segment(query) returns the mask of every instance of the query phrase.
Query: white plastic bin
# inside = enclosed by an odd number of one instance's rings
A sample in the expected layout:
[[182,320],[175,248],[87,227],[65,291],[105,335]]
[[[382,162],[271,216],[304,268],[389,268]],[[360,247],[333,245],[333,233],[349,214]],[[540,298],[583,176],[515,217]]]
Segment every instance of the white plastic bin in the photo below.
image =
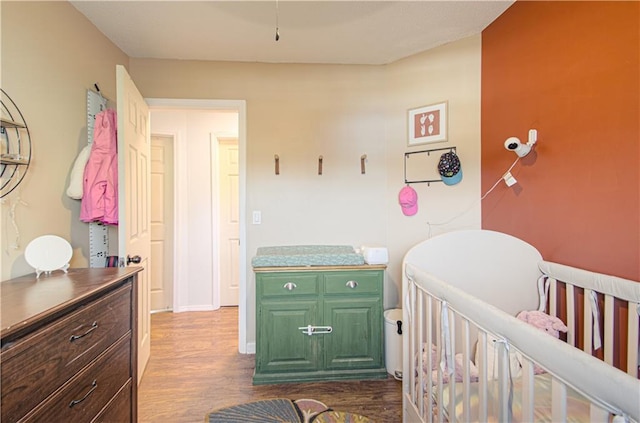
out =
[[384,312],[385,326],[385,364],[387,372],[398,379],[402,378],[402,320],[402,309],[389,309]]

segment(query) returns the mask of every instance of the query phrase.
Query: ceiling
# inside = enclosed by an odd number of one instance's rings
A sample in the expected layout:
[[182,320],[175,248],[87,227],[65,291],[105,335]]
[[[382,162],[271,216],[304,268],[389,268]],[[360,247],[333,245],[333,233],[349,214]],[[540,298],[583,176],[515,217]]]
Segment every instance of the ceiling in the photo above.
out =
[[[333,0],[311,1],[272,0],[268,1],[184,1],[128,1],[98,0],[94,1],[71,1],[72,5],[85,16],[116,45],[130,57],[141,58],[289,63],[385,64],[469,36],[478,34],[510,6],[514,0],[490,1],[371,1],[365,0],[347,1]],[[279,41],[274,40],[278,27]]]

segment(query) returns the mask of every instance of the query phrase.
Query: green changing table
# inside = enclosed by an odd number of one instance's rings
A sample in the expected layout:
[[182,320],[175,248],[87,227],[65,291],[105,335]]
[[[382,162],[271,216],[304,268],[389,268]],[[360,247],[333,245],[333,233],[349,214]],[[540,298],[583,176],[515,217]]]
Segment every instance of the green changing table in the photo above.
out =
[[256,278],[256,347],[254,384],[261,384],[325,380],[386,378],[383,329],[383,293],[384,265],[365,265],[361,255],[355,253],[352,247],[336,246],[287,246],[283,247],[262,247],[252,261]]

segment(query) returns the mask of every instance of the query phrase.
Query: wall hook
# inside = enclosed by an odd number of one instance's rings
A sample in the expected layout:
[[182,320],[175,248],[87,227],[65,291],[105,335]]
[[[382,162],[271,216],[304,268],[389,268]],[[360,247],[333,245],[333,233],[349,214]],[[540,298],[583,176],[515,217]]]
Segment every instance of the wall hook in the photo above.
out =
[[361,156],[360,160],[361,174],[365,174],[366,172],[365,164],[367,157],[367,155],[365,154]]
[[101,100],[99,107],[100,112],[102,112],[106,106],[106,100],[102,94],[102,93],[97,83],[94,83],[94,87]]
[[275,162],[275,175],[279,175],[280,174],[279,161],[279,156],[277,154],[274,156]]
[[323,157],[321,154],[318,159],[318,175],[322,175],[323,171]]

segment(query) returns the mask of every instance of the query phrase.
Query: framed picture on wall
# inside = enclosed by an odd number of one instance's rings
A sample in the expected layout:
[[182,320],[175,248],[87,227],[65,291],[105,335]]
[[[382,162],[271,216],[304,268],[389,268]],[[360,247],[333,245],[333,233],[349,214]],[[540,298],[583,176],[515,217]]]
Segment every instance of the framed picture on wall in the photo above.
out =
[[438,142],[447,141],[447,101],[435,104],[408,110],[408,146]]

